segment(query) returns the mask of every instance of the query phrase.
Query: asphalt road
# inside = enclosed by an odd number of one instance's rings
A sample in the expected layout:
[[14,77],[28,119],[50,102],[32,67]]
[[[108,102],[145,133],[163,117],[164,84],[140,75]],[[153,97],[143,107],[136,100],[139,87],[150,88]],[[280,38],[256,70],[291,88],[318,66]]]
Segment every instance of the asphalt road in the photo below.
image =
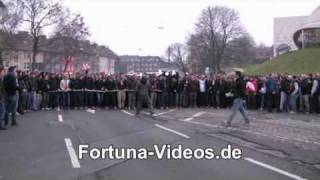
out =
[[[93,180],[116,180],[133,179],[142,180],[157,179],[161,180],[166,179],[199,179],[204,180],[209,179],[226,180],[230,179],[251,180],[260,180],[312,179],[316,180],[320,179],[320,169],[297,163],[245,146],[240,143],[234,143],[207,134],[217,130],[213,127],[207,127],[180,121],[164,119],[160,115],[153,119],[149,115],[131,116],[129,112],[106,110],[86,111],[82,110],[58,111],[46,111],[30,113],[18,117],[19,127],[11,127],[5,131],[0,131],[0,180],[25,180],[46,179],[59,180],[70,179]],[[158,159],[153,156],[146,160],[128,159],[113,160],[109,159],[103,159],[93,160],[86,155],[81,161],[77,156],[79,144],[87,144],[91,147],[107,147],[111,145],[115,147],[142,148],[152,149],[154,144],[159,145],[169,144],[173,147],[180,145],[191,149],[211,147],[218,151],[231,144],[233,148],[240,148],[242,152],[242,158],[238,160],[230,160],[216,159],[212,160],[184,159],[176,160]]]

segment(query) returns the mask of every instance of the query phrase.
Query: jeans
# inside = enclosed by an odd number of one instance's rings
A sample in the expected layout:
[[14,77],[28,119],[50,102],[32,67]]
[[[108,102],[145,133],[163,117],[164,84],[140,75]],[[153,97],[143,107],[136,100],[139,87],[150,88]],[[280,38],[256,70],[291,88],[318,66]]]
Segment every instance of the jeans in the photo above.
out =
[[70,104],[70,96],[69,92],[62,92],[61,95],[61,106],[65,108],[68,108]]
[[298,94],[293,94],[295,95],[290,95],[290,100],[289,103],[290,101],[290,106],[292,111],[297,112],[297,102]]
[[136,95],[135,91],[129,91],[128,94],[128,108],[130,109],[134,109],[136,106]]
[[23,113],[27,108],[27,101],[28,95],[26,91],[22,91],[20,94],[19,100],[19,104],[18,107],[19,111]]
[[310,102],[311,105],[310,110],[311,113],[318,113],[320,112],[319,107],[319,92],[315,92],[317,93],[311,94],[310,100],[311,104]]
[[232,121],[238,110],[239,110],[243,117],[246,123],[249,123],[249,120],[247,114],[246,115],[243,103],[243,100],[239,98],[235,98],[233,101],[232,112],[227,121],[227,124],[230,125]]
[[190,92],[189,94],[190,100],[190,104],[189,104],[193,109],[197,104],[197,92]]
[[42,96],[41,107],[42,108],[48,108],[49,106],[49,93],[47,92],[43,92]]
[[0,101],[0,126],[1,128],[1,123],[4,117],[5,113],[5,102],[4,101]]
[[263,109],[264,109],[265,103],[265,93],[260,93],[260,108]]
[[168,92],[164,90],[164,91],[161,92],[161,106],[160,104],[161,108],[168,108]]
[[97,92],[96,95],[97,101],[96,106],[99,107],[103,107],[103,103],[104,93]]
[[176,107],[180,107],[178,108],[183,107],[183,92],[178,92],[176,95]]
[[118,108],[121,109],[125,107],[126,93],[126,91],[124,90],[118,90],[117,95]]
[[274,110],[272,109],[277,109],[278,111],[278,95],[276,93],[268,92],[267,91],[266,98],[267,98],[266,101],[267,99],[268,112],[272,112]]
[[8,125],[9,121],[9,113],[11,113],[12,125],[16,124],[16,103],[17,99],[16,95],[12,96],[7,97],[5,104],[5,108],[6,110],[4,119],[5,123],[5,125]]
[[158,93],[156,92],[151,92],[151,102],[153,107],[156,107],[157,97]]
[[282,91],[281,93],[280,104],[280,111],[287,111],[288,107],[288,94]]
[[28,109],[31,110],[37,110],[37,96],[36,91],[31,91],[29,92],[28,93]]
[[308,94],[302,95],[301,93],[300,98],[300,111],[310,112],[310,103],[309,98],[310,100],[310,95]]

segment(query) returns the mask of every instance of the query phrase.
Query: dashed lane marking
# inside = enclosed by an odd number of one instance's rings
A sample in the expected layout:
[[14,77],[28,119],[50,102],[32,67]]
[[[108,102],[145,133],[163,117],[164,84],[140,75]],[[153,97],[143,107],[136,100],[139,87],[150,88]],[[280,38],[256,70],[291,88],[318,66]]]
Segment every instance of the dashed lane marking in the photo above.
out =
[[267,164],[261,162],[253,159],[251,158],[245,157],[244,160],[245,160],[252,163],[265,168],[278,173],[286,176],[296,180],[308,180],[304,178],[299,176],[283,170]]
[[127,111],[123,110],[122,111],[122,112],[130,116],[134,116],[135,115]]
[[95,110],[93,109],[87,109],[86,111],[90,113],[95,114]]
[[74,149],[71,141],[70,138],[66,138],[64,139],[66,146],[66,147],[68,151],[71,161],[73,168],[78,168],[82,167],[80,165],[80,163],[77,157],[76,153]]
[[63,116],[60,114],[58,114],[58,120],[59,122],[63,122]]
[[205,111],[200,111],[202,112],[199,112],[190,117],[183,120],[184,121],[188,121],[186,122],[191,121],[193,120],[193,119],[202,115],[206,113]]
[[168,113],[173,112],[176,110],[174,109],[167,111],[155,114],[154,113],[155,118],[156,116],[160,116]]
[[191,138],[190,137],[182,133],[169,128],[163,126],[158,124],[155,124],[155,126],[161,129],[174,133],[187,139]]

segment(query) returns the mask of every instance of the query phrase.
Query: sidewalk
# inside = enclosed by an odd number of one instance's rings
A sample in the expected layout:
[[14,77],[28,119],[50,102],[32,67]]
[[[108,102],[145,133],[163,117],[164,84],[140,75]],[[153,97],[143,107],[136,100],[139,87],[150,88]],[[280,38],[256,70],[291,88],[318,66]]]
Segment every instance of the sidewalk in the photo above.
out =
[[[249,111],[248,114],[251,122],[249,127],[245,126],[240,113],[236,115],[232,123],[232,127],[228,128],[228,133],[233,133],[240,132],[243,134],[249,134],[273,139],[279,141],[286,142],[312,150],[320,150],[320,117],[315,115],[296,114],[278,113],[267,113],[260,111]],[[163,115],[162,118],[173,120],[179,120],[191,123],[220,129],[221,130],[227,129],[221,126],[228,117],[231,111],[226,109],[220,110],[205,108],[201,109],[182,109]],[[194,114],[199,114],[195,118]]]

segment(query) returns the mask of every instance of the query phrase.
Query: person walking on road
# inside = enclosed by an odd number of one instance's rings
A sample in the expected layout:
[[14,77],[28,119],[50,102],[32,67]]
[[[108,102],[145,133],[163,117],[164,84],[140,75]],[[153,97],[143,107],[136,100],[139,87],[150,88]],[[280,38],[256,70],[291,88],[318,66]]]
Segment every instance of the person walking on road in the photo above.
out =
[[146,104],[147,104],[149,110],[151,115],[153,115],[154,114],[153,109],[151,102],[150,94],[151,88],[150,84],[148,83],[146,77],[142,77],[140,81],[137,85],[136,87],[137,97],[137,102],[136,115],[139,115],[143,105]]
[[232,96],[233,98],[233,104],[231,109],[232,111],[230,116],[225,125],[227,127],[231,126],[231,123],[237,112],[239,110],[242,115],[246,124],[249,125],[250,122],[248,117],[245,111],[244,105],[245,91],[245,83],[242,75],[241,72],[237,71],[235,72],[237,77],[237,78],[231,89],[231,92],[226,96]]

